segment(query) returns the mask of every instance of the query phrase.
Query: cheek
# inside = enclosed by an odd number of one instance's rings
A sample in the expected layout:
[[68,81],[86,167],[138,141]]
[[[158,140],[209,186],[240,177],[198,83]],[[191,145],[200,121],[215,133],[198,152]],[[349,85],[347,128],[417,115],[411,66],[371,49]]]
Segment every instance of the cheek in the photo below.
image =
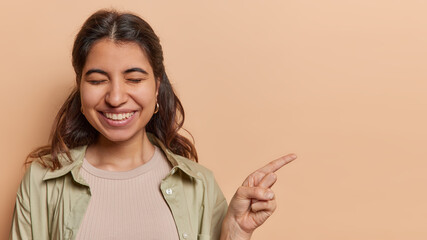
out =
[[133,98],[137,104],[144,107],[148,107],[155,104],[156,103],[156,99],[155,94],[154,94],[150,92],[149,93],[141,94],[141,93],[133,95]]
[[96,91],[82,87],[80,90],[81,98],[81,102],[82,106],[87,107],[95,106],[99,101],[102,97],[102,93],[100,91]]
[[140,105],[148,107],[147,106],[155,105],[157,98],[156,93],[154,85],[153,87],[148,87],[142,88],[132,92],[132,98]]

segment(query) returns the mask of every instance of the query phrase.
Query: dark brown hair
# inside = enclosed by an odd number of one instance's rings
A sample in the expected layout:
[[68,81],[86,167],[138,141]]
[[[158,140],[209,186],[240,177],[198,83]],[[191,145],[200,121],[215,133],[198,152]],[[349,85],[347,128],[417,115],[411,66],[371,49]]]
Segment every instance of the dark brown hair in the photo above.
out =
[[[183,107],[173,89],[165,71],[162,48],[158,37],[148,23],[136,15],[129,13],[121,13],[114,10],[100,10],[91,15],[85,22],[76,37],[72,52],[72,62],[76,77],[76,86],[57,114],[50,137],[50,145],[37,148],[28,155],[27,164],[37,159],[45,166],[54,170],[63,167],[57,158],[61,154],[65,154],[71,162],[70,149],[77,147],[94,143],[100,133],[93,128],[80,111],[81,105],[79,88],[83,69],[86,59],[93,44],[99,40],[107,38],[118,43],[123,42],[134,42],[138,44],[148,57],[156,79],[160,79],[160,83],[158,96],[159,110],[150,120],[146,126],[146,131],[153,134],[170,150],[174,153],[198,161],[197,153],[192,142],[177,132],[182,128],[185,116]],[[49,154],[51,155],[47,158],[42,157]]]

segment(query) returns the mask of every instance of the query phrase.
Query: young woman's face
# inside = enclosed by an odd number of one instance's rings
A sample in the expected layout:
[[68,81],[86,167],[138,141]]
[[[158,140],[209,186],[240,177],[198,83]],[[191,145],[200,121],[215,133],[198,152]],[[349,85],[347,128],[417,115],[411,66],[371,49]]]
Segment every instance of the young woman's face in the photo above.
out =
[[80,86],[82,109],[86,118],[93,127],[99,131],[102,136],[113,142],[119,142],[126,141],[143,135],[146,125],[152,116],[155,108],[159,83],[157,83],[150,64],[145,54],[137,43],[116,43],[107,39],[102,39],[93,45],[87,57],[85,65],[82,72],[82,77]]

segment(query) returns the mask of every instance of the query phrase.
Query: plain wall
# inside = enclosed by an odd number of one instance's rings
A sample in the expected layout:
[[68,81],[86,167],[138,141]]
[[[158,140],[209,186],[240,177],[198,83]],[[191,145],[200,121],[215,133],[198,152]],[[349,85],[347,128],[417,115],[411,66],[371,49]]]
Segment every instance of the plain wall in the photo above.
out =
[[0,239],[7,239],[17,190],[24,171],[22,165],[29,151],[47,142],[53,118],[74,84],[74,75],[71,65],[71,47],[75,35],[86,18],[97,9],[108,7],[133,11],[148,21],[160,37],[164,50],[167,71],[186,110],[186,128],[194,135],[201,163],[213,171],[228,200],[249,173],[283,154],[295,152],[300,158],[278,172],[279,179],[274,187],[279,206],[274,214],[254,235],[253,239],[334,240],[427,239],[427,146],[427,112],[427,24],[427,1],[354,0],[216,1],[142,1],[131,0],[111,1],[1,1],[0,30],[1,116],[0,221]]

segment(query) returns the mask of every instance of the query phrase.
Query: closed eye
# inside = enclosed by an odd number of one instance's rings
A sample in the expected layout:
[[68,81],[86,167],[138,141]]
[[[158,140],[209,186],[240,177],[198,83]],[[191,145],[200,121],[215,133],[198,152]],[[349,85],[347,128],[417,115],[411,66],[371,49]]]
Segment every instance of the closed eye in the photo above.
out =
[[107,81],[108,80],[88,80],[86,81],[93,85],[97,85]]
[[139,79],[126,79],[129,81],[133,83],[138,83],[142,81],[144,79],[137,78]]

